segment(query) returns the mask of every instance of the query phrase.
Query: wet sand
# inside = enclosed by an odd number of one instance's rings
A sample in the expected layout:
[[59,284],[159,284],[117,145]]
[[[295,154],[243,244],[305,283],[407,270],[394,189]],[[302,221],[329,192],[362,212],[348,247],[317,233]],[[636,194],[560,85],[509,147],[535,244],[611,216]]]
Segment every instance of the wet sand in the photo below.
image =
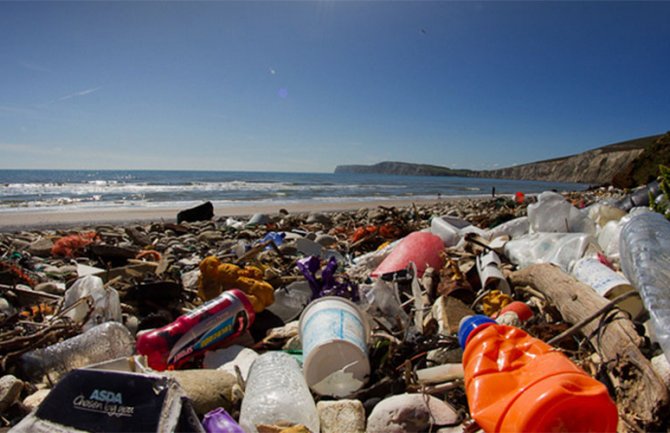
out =
[[[86,209],[58,210],[59,211],[34,209],[28,210],[16,210],[0,212],[0,231],[14,231],[39,228],[63,228],[83,225],[108,223],[115,224],[142,222],[176,222],[177,213],[186,208],[126,208]],[[440,199],[426,200],[386,200],[358,202],[334,202],[330,203],[318,202],[274,203],[264,203],[252,205],[215,206],[214,211],[215,218],[247,216],[259,213],[274,215],[283,209],[291,213],[348,211],[365,208],[374,208],[379,206],[394,207],[401,207],[424,204],[446,203],[456,201],[466,197],[444,197]]]

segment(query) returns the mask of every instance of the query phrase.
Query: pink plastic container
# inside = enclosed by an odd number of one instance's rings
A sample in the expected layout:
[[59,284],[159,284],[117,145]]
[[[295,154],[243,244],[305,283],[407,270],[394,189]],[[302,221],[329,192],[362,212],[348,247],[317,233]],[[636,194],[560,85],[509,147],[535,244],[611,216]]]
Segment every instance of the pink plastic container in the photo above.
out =
[[438,270],[444,266],[444,259],[441,254],[444,249],[444,244],[441,238],[429,232],[413,232],[407,236],[395,246],[391,253],[384,260],[371,275],[375,278],[387,273],[396,272],[406,268],[410,262],[414,262],[416,266],[418,277],[422,276],[427,267],[431,267]]

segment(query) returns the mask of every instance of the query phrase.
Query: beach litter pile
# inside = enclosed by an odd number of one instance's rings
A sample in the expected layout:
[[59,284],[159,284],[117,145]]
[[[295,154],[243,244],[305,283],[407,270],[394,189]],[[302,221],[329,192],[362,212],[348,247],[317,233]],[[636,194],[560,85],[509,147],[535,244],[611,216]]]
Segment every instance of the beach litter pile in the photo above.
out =
[[605,188],[576,193],[450,200],[429,205],[364,209],[352,212],[258,215],[247,218],[213,218],[211,204],[179,213],[179,222],[92,226],[63,230],[43,229],[0,234],[0,415],[4,428],[14,432],[201,431],[212,433],[266,432],[357,433],[541,431],[668,431],[670,370],[670,222],[649,208],[649,192],[663,200],[662,189],[648,187],[632,194]]

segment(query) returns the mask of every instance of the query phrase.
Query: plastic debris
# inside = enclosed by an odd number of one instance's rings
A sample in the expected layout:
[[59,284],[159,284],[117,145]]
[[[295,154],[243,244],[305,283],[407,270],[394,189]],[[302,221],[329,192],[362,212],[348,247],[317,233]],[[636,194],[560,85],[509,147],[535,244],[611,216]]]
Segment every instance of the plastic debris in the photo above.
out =
[[[623,190],[601,188],[577,193],[485,197],[396,208],[382,206],[348,212],[272,214],[145,224],[80,226],[68,231],[45,229],[0,234],[0,367],[7,392],[0,386],[0,427],[13,427],[18,431],[99,431],[318,432],[495,431],[503,424],[516,430],[551,429],[565,421],[571,430],[666,431],[670,401],[661,322],[667,314],[658,300],[641,305],[636,295],[664,285],[651,280],[662,278],[668,247],[662,243],[664,224],[647,208],[626,209]],[[594,389],[604,407],[579,403],[566,421],[558,407],[540,409],[534,386],[522,387],[526,372],[558,402],[569,389]],[[487,327],[474,333],[464,351],[458,342],[468,340],[458,325],[466,316],[486,315]],[[582,378],[566,387],[544,377],[557,366]],[[73,401],[92,410],[100,425],[82,423]],[[249,302],[218,310],[231,291]],[[496,340],[492,329],[504,329],[504,341],[471,347],[478,338]],[[144,407],[130,394],[138,382],[151,387],[151,395],[139,391]],[[280,361],[264,373],[257,367],[272,357]],[[146,415],[142,420],[126,416],[132,406]],[[531,356],[554,360],[535,368]],[[481,347],[501,349],[481,357]],[[484,376],[476,365],[491,367]],[[510,403],[503,415],[498,409]]]

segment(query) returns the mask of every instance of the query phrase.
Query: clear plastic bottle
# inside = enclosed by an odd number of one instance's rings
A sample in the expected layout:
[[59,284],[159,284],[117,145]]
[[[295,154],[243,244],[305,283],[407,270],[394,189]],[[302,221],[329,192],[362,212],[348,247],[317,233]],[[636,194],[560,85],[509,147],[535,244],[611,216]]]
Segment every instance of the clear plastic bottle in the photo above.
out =
[[45,374],[53,381],[71,370],[122,357],[131,356],[134,352],[135,339],[130,332],[123,324],[116,322],[106,322],[76,336],[42,349],[38,349],[28,352],[21,356],[21,367],[26,375],[33,380],[40,381]]
[[624,274],[641,295],[644,304],[649,313],[653,330],[656,338],[666,356],[670,361],[670,222],[663,215],[653,212],[634,215],[622,228],[620,238],[620,254],[621,266]]
[[320,425],[315,404],[300,367],[295,359],[286,353],[274,351],[263,354],[256,359],[250,369],[238,424],[248,433],[257,433],[256,426],[260,424],[287,424],[291,425],[300,424],[305,425],[312,433],[319,433]]

